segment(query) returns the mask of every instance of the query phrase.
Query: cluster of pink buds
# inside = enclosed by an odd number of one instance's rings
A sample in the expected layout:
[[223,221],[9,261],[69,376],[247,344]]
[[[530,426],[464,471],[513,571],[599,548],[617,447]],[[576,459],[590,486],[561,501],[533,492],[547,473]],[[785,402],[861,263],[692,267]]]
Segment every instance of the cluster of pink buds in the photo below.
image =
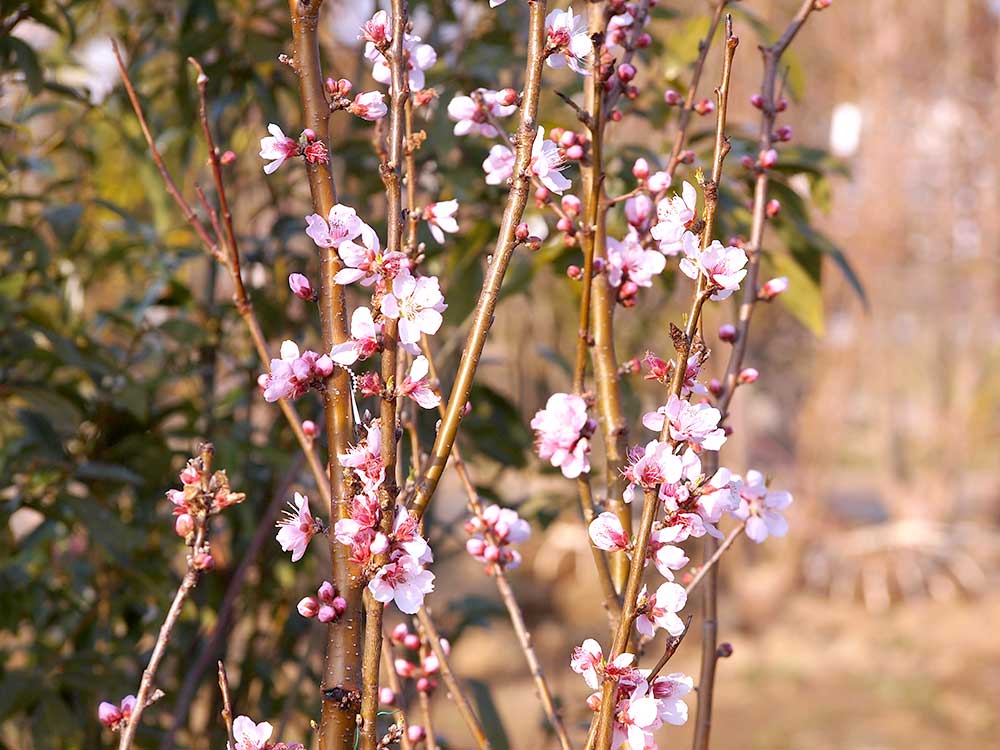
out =
[[98,709],[98,717],[100,722],[105,726],[115,731],[119,730],[128,722],[136,703],[136,699],[134,695],[128,695],[122,699],[119,706],[109,702],[101,702]]
[[568,161],[579,161],[583,160],[589,148],[590,140],[587,134],[557,127],[552,129],[549,133],[550,139],[558,145],[560,154]]
[[345,110],[368,121],[373,121],[383,118],[388,112],[382,92],[374,91],[357,94],[352,101],[350,94],[353,88],[351,81],[343,78],[336,80],[328,77],[325,82],[325,89],[328,97],[329,107],[331,111]]
[[[393,659],[394,670],[402,678],[415,680],[417,690],[423,693],[431,694],[438,684],[436,676],[440,673],[440,662],[437,656],[429,649],[421,656],[421,638],[404,623],[400,623],[393,630],[390,636],[391,641],[404,649],[404,655]],[[441,637],[440,646],[445,655],[450,654],[451,646],[447,639]]]
[[215,564],[208,550],[208,544],[202,533],[199,544],[199,528],[203,531],[209,517],[219,513],[227,507],[240,503],[246,498],[244,493],[232,491],[226,471],[218,470],[206,476],[205,456],[211,455],[211,445],[203,445],[198,456],[191,458],[178,476],[183,488],[167,490],[166,496],[173,505],[174,527],[177,534],[183,538],[188,546],[198,546],[193,551],[193,562],[198,569],[210,569]]
[[340,617],[346,609],[346,600],[337,593],[335,586],[328,581],[324,581],[317,591],[317,597],[305,597],[298,602],[297,609],[300,615],[307,618],[315,618],[324,623],[328,623],[334,621]]
[[512,546],[528,540],[531,533],[530,524],[513,510],[493,504],[486,507],[480,515],[473,516],[465,523],[465,531],[472,536],[466,543],[466,551],[476,559],[485,564],[487,573],[492,574],[495,568],[513,569],[521,564],[521,554]]

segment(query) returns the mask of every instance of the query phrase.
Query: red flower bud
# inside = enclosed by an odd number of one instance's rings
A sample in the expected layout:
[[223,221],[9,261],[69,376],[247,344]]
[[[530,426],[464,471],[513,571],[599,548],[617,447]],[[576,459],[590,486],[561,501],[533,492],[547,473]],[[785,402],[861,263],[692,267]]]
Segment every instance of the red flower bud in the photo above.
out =
[[732,343],[736,341],[738,337],[738,332],[735,326],[727,323],[719,327],[718,334],[719,339],[725,342]]
[[753,384],[759,377],[759,372],[755,368],[749,367],[750,368],[745,368],[738,374],[737,381],[741,384]]
[[529,229],[527,223],[521,222],[523,223],[519,224],[515,230],[515,237],[519,242],[523,242],[528,238],[529,234]]
[[575,144],[565,150],[565,154],[566,158],[574,161],[578,161],[583,158],[584,152],[582,146]]
[[679,105],[682,101],[681,95],[676,91],[672,89],[668,89],[664,94],[664,100],[668,106],[674,106]]
[[705,116],[715,111],[715,105],[711,100],[704,98],[695,103],[694,110],[700,115]]
[[750,97],[750,102],[755,108],[759,109],[763,109],[764,103],[763,97],[759,94],[755,94]]
[[505,88],[497,93],[496,100],[501,106],[510,106],[516,104],[518,99],[518,92],[511,88]]
[[765,206],[765,213],[770,219],[775,217],[781,212],[781,202],[777,199],[770,199]]
[[637,72],[634,66],[629,63],[623,63],[617,67],[617,75],[620,81],[627,83],[634,79]]

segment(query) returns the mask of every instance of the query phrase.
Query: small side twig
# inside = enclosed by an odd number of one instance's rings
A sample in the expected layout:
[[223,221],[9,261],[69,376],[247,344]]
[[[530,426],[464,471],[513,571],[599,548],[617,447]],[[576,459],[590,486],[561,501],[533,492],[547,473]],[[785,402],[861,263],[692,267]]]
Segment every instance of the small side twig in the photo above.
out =
[[233,714],[229,684],[227,675],[223,661],[219,660],[217,663],[218,669],[218,682],[222,699],[223,707],[221,711],[221,715],[225,724],[230,747],[235,748],[236,744],[233,726]]

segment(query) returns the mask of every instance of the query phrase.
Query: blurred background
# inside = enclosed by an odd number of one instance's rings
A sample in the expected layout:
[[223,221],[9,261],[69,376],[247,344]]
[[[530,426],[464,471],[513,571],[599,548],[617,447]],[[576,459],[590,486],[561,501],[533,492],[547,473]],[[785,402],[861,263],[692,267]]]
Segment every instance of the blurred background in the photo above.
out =
[[[285,337],[316,346],[318,321],[286,288],[288,272],[316,270],[302,218],[309,211],[308,188],[295,164],[264,180],[256,144],[270,121],[299,132],[294,76],[276,57],[290,48],[286,3],[265,0],[122,3],[111,0],[3,3],[0,23],[0,748],[105,748],[113,740],[96,720],[97,703],[133,692],[184,562],[164,494],[199,439],[208,438],[247,502],[226,512],[214,538],[217,569],[202,580],[183,616],[158,682],[168,695],[145,716],[141,747],[221,747],[213,661],[226,658],[238,711],[276,724],[283,739],[309,743],[308,721],[318,713],[324,630],[294,611],[330,567],[320,543],[295,567],[273,540],[273,518],[294,490],[311,491],[287,428],[255,388],[258,363],[230,302],[231,291],[164,192],[117,77],[108,39],[120,41],[166,164],[187,194],[208,181],[189,54],[206,67],[215,140],[238,155],[227,174],[248,284],[273,349]],[[749,360],[762,378],[739,394],[722,463],[738,471],[758,467],[795,494],[789,538],[736,546],[722,565],[721,636],[735,648],[718,672],[714,747],[769,750],[995,747],[1000,726],[1000,652],[998,410],[1000,399],[1000,162],[993,142],[1000,111],[1000,4],[994,0],[842,2],[811,18],[786,58],[793,142],[783,147],[773,191],[783,205],[764,242],[769,275],[789,275],[792,289],[755,318]],[[551,392],[569,388],[577,287],[564,273],[580,256],[554,232],[539,254],[515,258],[461,441],[480,492],[531,517],[536,531],[512,580],[568,721],[582,738],[587,689],[567,665],[571,648],[605,627],[572,484],[533,457],[528,420]],[[462,231],[440,247],[428,237],[428,270],[439,274],[450,306],[436,357],[444,373],[452,372],[497,223],[500,192],[482,183],[486,141],[451,138],[445,103],[477,86],[516,85],[525,9],[515,1],[491,11],[483,0],[419,0],[412,5],[415,31],[438,49],[440,62],[427,76],[441,98],[421,126],[430,138],[419,154],[421,202],[457,197]],[[553,746],[493,583],[463,551],[464,497],[449,472],[431,519],[439,591],[429,600],[441,630],[454,641],[454,667],[472,689],[497,749]],[[650,29],[655,41],[639,70],[644,92],[611,132],[610,193],[630,189],[629,167],[639,155],[663,166],[677,114],[662,104],[666,87],[685,90],[709,5],[689,0],[658,5]],[[722,237],[746,232],[747,179],[738,162],[757,130],[749,98],[760,83],[758,42],[773,40],[799,3],[784,0],[748,0],[733,4],[738,50]],[[342,197],[377,227],[385,227],[370,125],[341,114],[332,125],[334,164]],[[620,360],[665,348],[665,322],[678,316],[689,291],[671,273],[616,317]],[[327,0],[322,34],[328,72],[373,89],[356,37],[371,3]],[[442,688],[433,699],[440,746],[470,747],[466,732]],[[656,390],[636,375],[623,386],[631,420],[655,404]],[[550,93],[541,112],[545,126],[573,127],[573,114]],[[697,637],[678,651],[671,668],[697,675]],[[704,165],[712,118],[695,120],[692,141]],[[552,88],[579,92],[579,79],[549,72]],[[721,56],[711,55],[701,93],[710,97]],[[684,747],[688,728],[663,730],[663,742]],[[730,319],[732,307],[714,307],[706,331]],[[299,413],[316,417],[319,401],[305,397]]]

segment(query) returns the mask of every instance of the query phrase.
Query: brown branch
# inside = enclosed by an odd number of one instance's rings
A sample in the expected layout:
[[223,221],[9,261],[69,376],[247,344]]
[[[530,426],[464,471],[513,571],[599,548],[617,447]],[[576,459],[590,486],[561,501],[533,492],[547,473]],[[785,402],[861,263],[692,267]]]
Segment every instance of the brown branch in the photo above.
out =
[[[755,183],[750,242],[745,249],[749,258],[748,271],[743,283],[737,329],[738,333],[731,352],[717,406],[725,420],[747,348],[751,318],[758,295],[758,279],[762,243],[766,220],[768,174],[766,169],[759,168]],[[702,590],[703,630],[701,665],[698,687],[693,750],[708,750],[711,730],[715,672],[718,658],[717,633],[718,567],[712,566],[705,577]],[[761,89],[762,111],[758,142],[761,151],[766,151],[773,143],[773,129],[777,111],[776,100],[777,74],[781,56],[815,7],[813,0],[804,0],[795,16],[774,45],[762,48],[764,71]],[[706,535],[703,554],[706,560],[712,560],[717,552],[718,542]],[[718,467],[718,453],[710,455],[705,467],[707,473],[713,473]]]
[[[388,161],[380,167],[386,194],[387,216],[387,253],[403,251],[404,233],[401,185],[401,174],[403,165],[406,109],[410,98],[404,37],[409,23],[406,0],[392,0],[392,36],[390,49],[385,52],[391,68],[389,150]],[[380,400],[381,456],[385,469],[384,479],[379,489],[379,501],[381,512],[381,531],[388,536],[392,531],[399,489],[396,480],[397,444],[397,402],[396,389],[398,385],[398,320],[387,317],[384,322],[381,362],[381,377],[386,386]],[[375,750],[379,740],[377,729],[377,713],[379,701],[379,671],[384,605],[370,596],[365,599],[366,619],[362,659],[362,696],[360,742],[361,750]],[[376,568],[386,563],[384,552],[373,561]]]
[[464,721],[480,750],[489,750],[491,746],[490,742],[463,689],[451,668],[448,657],[440,643],[441,637],[435,626],[430,612],[426,607],[422,607],[417,614],[417,619],[423,632],[424,640],[438,659],[442,678]]
[[221,715],[225,724],[230,747],[235,748],[236,742],[234,734],[233,723],[234,719],[229,686],[227,675],[223,661],[219,660],[217,663],[218,671],[218,682],[223,705]]
[[684,630],[677,636],[672,636],[667,639],[664,645],[664,651],[661,657],[647,676],[646,681],[651,684],[676,652],[689,631],[690,624],[693,619],[693,615],[689,615],[686,621]]
[[498,240],[477,305],[467,340],[464,355],[459,366],[452,392],[426,468],[418,482],[413,502],[413,511],[418,518],[422,517],[443,473],[453,446],[493,318],[503,279],[516,246],[515,230],[520,222],[529,196],[531,148],[535,138],[545,44],[545,12],[548,0],[529,0],[529,37],[525,83],[520,122],[516,138],[515,162],[511,188],[501,223]]
[[407,708],[403,703],[404,698],[403,689],[399,676],[396,672],[393,660],[391,642],[383,632],[382,663],[387,675],[388,686],[394,692],[396,703],[396,709],[399,714],[404,730],[400,739],[400,743],[403,750],[411,750],[412,744],[406,731],[409,724],[407,717]]

